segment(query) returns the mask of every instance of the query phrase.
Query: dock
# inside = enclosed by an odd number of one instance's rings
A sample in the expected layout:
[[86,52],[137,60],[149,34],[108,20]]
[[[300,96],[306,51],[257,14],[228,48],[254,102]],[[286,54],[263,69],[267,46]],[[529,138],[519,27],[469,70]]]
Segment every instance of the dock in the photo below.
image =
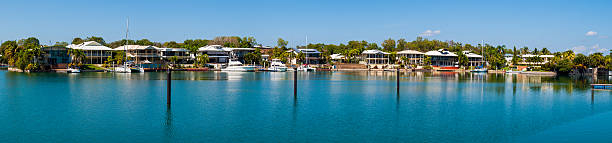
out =
[[612,89],[612,84],[591,84],[591,87],[594,89]]

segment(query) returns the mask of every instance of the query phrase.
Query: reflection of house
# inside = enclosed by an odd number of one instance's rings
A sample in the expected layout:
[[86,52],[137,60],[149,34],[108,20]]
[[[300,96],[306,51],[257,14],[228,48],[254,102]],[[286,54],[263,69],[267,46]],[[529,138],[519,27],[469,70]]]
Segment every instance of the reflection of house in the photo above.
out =
[[185,62],[190,60],[191,59],[189,53],[188,55],[188,50],[181,48],[157,48],[158,52],[159,50],[159,55],[163,60],[168,61],[172,57],[176,57],[178,61],[176,62],[179,63],[185,63]]
[[389,53],[378,50],[366,50],[362,52],[362,58],[366,63],[367,64],[388,64],[389,62]]
[[468,59],[468,66],[480,66],[484,65],[485,61],[484,63],[483,56],[473,53],[472,53],[469,51],[463,51],[463,53]]
[[86,64],[103,64],[112,54],[113,49],[112,49],[94,41],[89,41],[81,44],[72,44],[68,46],[67,47],[67,48],[74,49],[83,50],[84,54],[85,54],[86,58],[84,62]]
[[414,65],[419,65],[423,64],[424,57],[424,53],[418,51],[410,50],[405,50],[397,53],[399,60],[403,60],[405,56],[406,59],[407,57],[407,61],[404,61],[405,64]]
[[[524,65],[542,65],[548,63],[553,57],[554,59],[554,55],[541,55],[525,54],[526,55],[521,55],[522,61],[517,64]],[[529,59],[536,58],[537,58],[539,57],[540,62],[536,62]]]
[[127,50],[126,55],[137,64],[142,64],[159,63],[160,59],[160,57],[158,53],[157,47],[151,46],[131,45],[127,45],[125,46],[121,46],[114,49],[117,50]]
[[68,53],[68,48],[61,46],[52,46],[48,47],[45,47],[41,48],[44,53],[43,56],[43,63],[47,65],[51,66],[51,68],[67,68],[67,66],[71,61],[71,57]]
[[[321,52],[315,49],[292,49],[294,54],[297,55],[300,53],[303,53],[304,55],[304,59],[303,63],[306,64],[319,64],[323,63],[322,61]],[[292,59],[292,63],[295,64],[298,62],[294,59],[293,61]]]
[[434,66],[443,66],[441,67],[448,66],[454,66],[457,60],[457,55],[451,52],[450,52],[446,49],[441,49],[437,51],[430,51],[425,53],[426,56],[431,58],[431,65]]
[[198,49],[198,55],[204,55],[204,54],[208,55],[209,59],[209,63],[227,63],[229,62],[230,52],[223,49],[223,46],[219,45],[207,45],[209,46],[202,47]]

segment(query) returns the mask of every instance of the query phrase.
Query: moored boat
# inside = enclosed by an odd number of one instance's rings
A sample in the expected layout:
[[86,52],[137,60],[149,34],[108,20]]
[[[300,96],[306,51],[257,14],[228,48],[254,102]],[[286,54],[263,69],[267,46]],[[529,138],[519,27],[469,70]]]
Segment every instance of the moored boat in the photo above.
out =
[[278,59],[273,59],[270,66],[267,70],[269,71],[278,72],[283,72],[287,71],[287,67]]
[[230,60],[227,67],[221,70],[222,71],[227,71],[244,72],[250,72],[255,71],[256,66],[250,66],[246,65],[246,66],[242,64],[242,63],[238,61],[234,61]]

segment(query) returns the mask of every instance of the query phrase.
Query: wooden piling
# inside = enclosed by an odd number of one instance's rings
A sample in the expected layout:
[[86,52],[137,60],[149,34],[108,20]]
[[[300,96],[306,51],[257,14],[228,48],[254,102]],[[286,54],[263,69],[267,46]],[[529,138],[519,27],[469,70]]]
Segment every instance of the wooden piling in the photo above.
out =
[[171,72],[170,68],[168,68],[167,73],[167,107],[170,108],[171,106]]
[[294,98],[297,98],[297,67],[294,71],[293,78],[294,76],[293,82],[294,80]]
[[397,86],[396,84],[397,91],[397,95],[399,98],[400,88],[400,69],[398,68],[396,72],[397,74],[396,78]]

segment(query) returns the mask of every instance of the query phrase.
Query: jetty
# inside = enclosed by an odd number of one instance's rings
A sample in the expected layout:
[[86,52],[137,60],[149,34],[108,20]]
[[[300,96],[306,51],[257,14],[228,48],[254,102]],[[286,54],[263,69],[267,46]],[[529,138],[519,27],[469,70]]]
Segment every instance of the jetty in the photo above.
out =
[[591,84],[591,87],[594,89],[608,89],[612,90],[612,84]]

